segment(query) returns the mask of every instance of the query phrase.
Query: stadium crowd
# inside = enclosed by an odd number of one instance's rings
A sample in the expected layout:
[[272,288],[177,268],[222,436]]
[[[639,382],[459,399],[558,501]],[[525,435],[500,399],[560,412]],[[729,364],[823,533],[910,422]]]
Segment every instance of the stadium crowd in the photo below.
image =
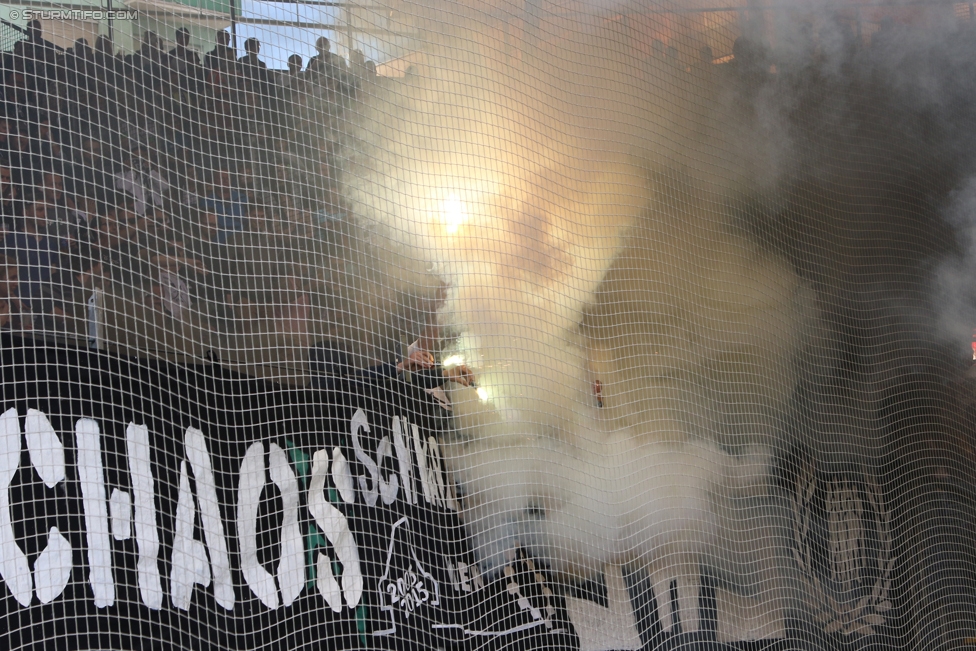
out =
[[[107,36],[99,36],[92,47],[82,38],[66,51],[45,40],[36,20],[13,49],[0,55],[0,328],[73,336],[91,342],[102,337],[144,349],[159,347],[203,354],[214,349],[264,350],[275,344],[239,338],[267,334],[300,349],[329,334],[333,279],[344,219],[336,178],[348,121],[371,88],[384,83],[362,53],[353,49],[349,62],[332,52],[328,38],[316,41],[317,54],[305,63],[298,54],[288,58],[286,71],[270,71],[260,56],[260,42],[249,38],[239,59],[229,32],[217,31],[214,48],[202,57],[190,46],[190,32],[176,29],[172,49],[155,33],[146,32],[138,52],[122,56]],[[761,45],[740,36],[731,56],[716,60],[707,46],[689,61],[657,40],[647,60],[634,62],[655,87],[671,75],[687,86],[724,78],[735,91],[761,88],[778,68],[780,84],[809,84],[815,59],[812,42],[804,41],[774,61]],[[860,48],[849,24],[838,28],[842,61],[854,61]],[[874,52],[884,54],[899,35],[889,24],[871,38]],[[116,328],[109,336],[93,324]]]
[[333,224],[341,211],[336,192],[335,155],[343,114],[376,71],[357,50],[350,64],[330,51],[329,39],[321,38],[304,71],[298,54],[289,58],[287,72],[270,71],[259,57],[260,42],[250,38],[238,60],[228,32],[218,31],[215,48],[200,59],[185,28],[175,32],[175,46],[167,52],[157,34],[146,32],[139,52],[122,57],[104,35],[92,47],[82,38],[65,52],[45,39],[36,20],[11,52],[3,53],[0,109],[0,328],[89,335],[94,308],[148,324],[164,319],[191,322],[202,332],[232,334],[264,320],[270,329],[295,334],[307,330],[323,278],[312,231]]

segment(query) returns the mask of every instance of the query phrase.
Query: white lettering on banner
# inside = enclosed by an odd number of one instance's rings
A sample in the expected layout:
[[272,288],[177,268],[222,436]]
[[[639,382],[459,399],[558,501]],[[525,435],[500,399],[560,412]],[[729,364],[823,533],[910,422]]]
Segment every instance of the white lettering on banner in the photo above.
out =
[[[114,486],[108,500],[99,423],[83,417],[75,422],[78,469],[87,546],[88,578],[98,609],[113,605],[116,597],[111,541],[136,537],[138,583],[142,603],[152,610],[161,610],[164,596],[159,560],[160,542],[148,427],[129,422],[125,439],[131,492]],[[10,486],[19,469],[25,432],[30,461],[45,484],[51,488],[66,479],[64,445],[44,413],[30,409],[22,433],[16,408],[0,414],[0,577],[20,605],[29,606],[35,593],[42,604],[61,596],[70,578],[73,556],[70,541],[55,527],[50,527],[47,544],[34,562],[33,575],[26,555],[17,543],[11,515]],[[225,533],[210,456],[202,431],[189,426],[184,435],[185,458],[180,463],[170,574],[170,600],[175,609],[189,610],[195,586],[209,587],[212,580],[216,602],[230,611],[236,602]],[[259,564],[257,557],[257,517],[266,480],[264,444],[252,443],[241,460],[237,490],[237,530],[240,536],[241,570],[250,589],[270,609],[293,604],[305,587],[305,547],[300,525],[300,485],[284,451],[277,444],[269,443],[267,468],[282,500],[282,520],[279,532],[280,560],[273,574]],[[391,418],[392,437],[381,437],[374,456],[363,448],[360,433],[371,429],[364,411],[358,410],[349,423],[353,447],[368,474],[357,478],[366,503],[394,504],[402,488],[409,503],[417,503],[411,447],[416,455],[424,497],[430,503],[456,509],[450,483],[445,480],[438,444],[433,436],[424,441],[420,429],[398,416]],[[325,449],[314,452],[308,498],[309,512],[333,548],[343,572],[337,582],[330,555],[320,550],[316,560],[318,589],[335,612],[359,606],[364,587],[358,547],[345,516],[326,498],[326,480],[330,475],[330,453]],[[332,449],[331,477],[344,503],[355,504],[357,487],[341,449]],[[423,571],[412,581],[406,573],[390,594],[403,609],[425,602]],[[468,590],[483,584],[475,566],[447,564],[452,581]],[[205,542],[193,538],[198,511]],[[399,472],[383,469],[384,462],[396,455]]]
[[400,605],[408,619],[414,610],[430,600],[430,593],[425,586],[421,576],[411,570],[407,570],[402,577],[393,582],[386,583],[386,591],[390,596],[392,605]]
[[121,491],[117,488],[113,488],[109,501],[109,509],[112,535],[115,540],[120,541],[128,540],[131,536],[131,497],[129,493],[125,491]]
[[[52,488],[66,478],[64,446],[47,417],[42,412],[29,408],[24,426],[31,463],[48,488]],[[73,561],[72,546],[56,527],[50,527],[47,544],[35,561],[34,568],[34,582],[38,600],[43,604],[49,603],[61,595],[69,580]]]
[[[47,544],[35,561],[33,578],[28,567],[27,557],[16,542],[10,515],[9,486],[19,466],[22,447],[18,411],[11,408],[0,417],[0,574],[16,600],[24,606],[30,605],[35,584],[38,598],[43,603],[50,603],[62,593],[68,582],[72,565],[72,547],[55,526],[50,529]],[[45,415],[30,408],[26,419],[25,430],[31,464],[48,487],[52,488],[65,478],[64,452],[62,443]]]
[[47,545],[37,558],[34,565],[34,575],[38,600],[43,604],[50,603],[62,593],[68,582],[72,566],[72,549],[69,541],[63,537],[56,527],[52,527],[49,532]]
[[304,586],[305,580],[304,544],[299,523],[299,487],[297,479],[289,464],[285,453],[277,444],[271,443],[269,447],[269,469],[272,480],[279,490],[281,496],[283,512],[279,538],[281,547],[279,564],[276,571],[276,575],[284,606],[290,606],[300,594]]
[[276,609],[279,605],[277,591],[272,575],[257,560],[257,516],[260,498],[265,482],[264,448],[262,443],[258,442],[249,446],[241,463],[239,479],[238,494],[237,523],[241,557],[241,570],[247,584],[258,598],[270,609]]
[[17,544],[12,524],[10,510],[9,486],[20,464],[21,450],[21,433],[17,409],[12,408],[0,415],[0,575],[16,600],[23,606],[28,606],[32,599],[33,583],[26,555]]
[[363,464],[369,474],[369,479],[364,474],[358,477],[359,487],[368,506],[375,506],[378,499],[378,467],[375,461],[366,454],[361,444],[359,437],[360,429],[370,434],[371,430],[366,415],[361,409],[357,409],[350,422],[350,434],[356,458]]
[[130,423],[126,431],[126,439],[129,473],[132,487],[135,510],[135,531],[138,553],[137,570],[141,597],[144,604],[155,611],[162,607],[163,594],[158,563],[159,541],[156,522],[155,487],[150,465],[150,450],[147,426]]
[[[507,581],[506,591],[521,611],[528,611],[533,621],[518,624],[502,630],[485,630],[477,626],[470,628],[461,623],[433,624],[431,628],[443,630],[452,629],[460,631],[465,635],[473,637],[499,637],[511,635],[539,627],[545,627],[550,633],[561,633],[567,630],[562,627],[555,627],[553,619],[556,613],[553,601],[554,594],[548,586],[542,573],[537,571],[533,560],[528,558],[518,559],[513,548],[510,564],[503,567],[503,573]],[[519,563],[530,572],[537,591],[541,593],[541,597],[537,594],[530,598],[522,593],[522,586],[518,583],[519,576],[512,564]],[[477,589],[484,587],[481,579],[479,575],[471,582]],[[477,565],[471,567],[477,573]]]
[[[257,597],[270,609],[275,609],[279,606],[278,593],[274,578],[259,562],[257,556],[257,519],[260,497],[265,485],[265,469],[263,444],[259,442],[249,446],[241,465],[238,492],[238,533],[240,537],[241,567],[246,582]],[[283,516],[279,537],[281,552],[277,575],[285,607],[291,605],[300,593],[304,585],[304,547],[298,520],[299,492],[298,483],[283,451],[278,445],[271,443],[269,448],[271,478],[281,493]]]
[[202,431],[192,427],[188,427],[185,434],[184,446],[196,480],[201,517],[205,538],[212,565],[215,597],[218,604],[228,610],[234,609],[235,595],[224,533],[211,463]]
[[[314,452],[308,498],[308,507],[318,527],[322,530],[333,547],[342,566],[342,593],[348,606],[353,609],[360,603],[363,590],[363,582],[357,545],[348,525],[348,521],[340,511],[330,504],[325,495],[325,480],[328,475],[329,459],[328,451],[323,449]],[[329,557],[320,552],[317,560],[318,586],[319,590],[334,612],[340,612],[341,608]]]
[[348,504],[354,504],[356,500],[355,493],[355,485],[346,459],[339,447],[334,447],[332,454],[332,474],[333,482],[344,502]]
[[[379,486],[380,498],[384,505],[390,505],[396,500],[399,490],[399,479],[396,474],[392,474],[390,480],[385,480],[382,475],[382,471],[380,469]],[[377,447],[377,458],[376,463],[378,468],[382,469],[386,457],[390,455],[391,449],[390,439],[384,435]]]
[[435,497],[434,501],[438,506],[445,506],[445,483],[441,475],[440,458],[439,451],[436,440],[433,436],[429,436],[427,442],[427,452],[426,469],[428,476],[428,482],[431,487],[431,491]]
[[445,480],[441,456],[436,438],[432,436],[428,437],[426,444],[422,441],[419,429],[416,425],[408,425],[411,429],[423,495],[426,501],[441,507],[456,511],[458,508],[452,482]]
[[359,485],[366,503],[370,506],[375,506],[378,498],[382,498],[383,504],[388,505],[394,502],[399,490],[399,480],[395,474],[389,481],[382,478],[381,469],[386,457],[392,452],[389,437],[383,436],[377,447],[375,462],[369,455],[362,446],[359,435],[360,431],[371,432],[367,417],[361,409],[357,409],[351,420],[350,430],[355,456],[366,468],[370,476],[361,475],[358,479]]
[[412,436],[414,443],[414,451],[416,456],[419,476],[422,490],[425,500],[429,503],[436,503],[436,496],[432,487],[432,483],[428,471],[427,445],[422,442],[419,429],[416,425],[410,425],[412,432]]
[[79,476],[83,500],[84,516],[88,546],[89,580],[94,594],[96,607],[101,608],[113,605],[115,600],[115,586],[112,571],[112,564],[104,473],[101,453],[100,430],[98,423],[90,419],[79,419],[75,426]]
[[186,430],[184,442],[186,453],[195,476],[204,535],[210,555],[209,565],[204,546],[193,538],[196,508],[190,487],[186,461],[181,461],[179,499],[177,507],[171,571],[171,600],[178,609],[188,610],[192,594],[193,585],[199,584],[205,587],[210,585],[212,564],[215,596],[218,604],[229,610],[234,606],[235,598],[222,522],[220,516],[211,464],[202,431],[191,427]]
[[65,479],[65,461],[64,448],[51,423],[43,413],[34,409],[28,409],[25,425],[25,431],[28,449],[31,463],[48,488],[52,488],[59,482]]
[[[652,592],[658,604],[659,617],[663,631],[675,631],[680,622],[681,632],[691,632],[698,631],[700,627],[699,600],[700,578],[693,564],[682,566],[672,558],[670,566],[654,569],[650,573]],[[677,599],[671,599],[673,585]]]
[[[209,564],[204,545],[193,538],[195,513],[194,499],[190,487],[186,461],[181,461],[178,498],[171,563],[170,586],[170,598],[175,607],[184,611],[189,609],[194,585],[209,586],[211,578]],[[143,590],[143,598],[146,602],[146,594]],[[143,586],[140,572],[140,586]]]
[[402,429],[403,425],[399,416],[394,416],[392,420],[392,426],[394,447],[396,452],[399,470],[401,477],[401,482],[407,502],[410,504],[416,504],[416,495],[413,489],[412,462],[407,441],[405,441]]
[[437,489],[436,491],[439,498],[439,505],[450,510],[457,511],[458,507],[453,486],[453,482],[446,480],[443,461],[439,451],[439,446],[435,437],[431,436],[428,439],[428,450],[430,454],[430,460],[428,463],[428,471],[432,476],[433,482]]
[[447,570],[453,586],[456,592],[470,592],[479,590],[484,587],[484,582],[478,564],[469,565],[463,561],[457,560],[456,564],[447,559]]

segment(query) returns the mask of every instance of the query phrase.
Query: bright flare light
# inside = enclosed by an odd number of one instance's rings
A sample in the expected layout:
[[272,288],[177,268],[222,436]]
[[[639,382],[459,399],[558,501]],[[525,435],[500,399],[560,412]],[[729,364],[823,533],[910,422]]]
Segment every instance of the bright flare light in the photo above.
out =
[[464,203],[457,194],[451,192],[448,197],[442,204],[442,218],[446,226],[446,230],[449,234],[453,234],[457,232],[459,228],[468,218],[466,207]]
[[482,402],[487,402],[489,397],[487,389],[483,387],[478,387],[476,390],[477,395]]
[[445,368],[448,368],[462,365],[464,362],[462,355],[454,354],[444,359],[442,363]]

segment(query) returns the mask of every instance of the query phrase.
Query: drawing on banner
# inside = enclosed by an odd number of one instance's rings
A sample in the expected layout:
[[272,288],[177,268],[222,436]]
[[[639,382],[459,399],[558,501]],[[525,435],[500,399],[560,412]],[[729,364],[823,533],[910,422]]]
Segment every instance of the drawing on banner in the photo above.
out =
[[533,574],[534,581],[539,584],[546,604],[540,608],[533,605],[527,597],[523,595],[514,570],[510,565],[505,566],[503,572],[507,582],[506,589],[509,594],[516,598],[519,608],[530,613],[533,620],[542,623],[548,629],[553,629],[552,618],[556,613],[551,603],[552,592],[547,585],[543,575],[537,571],[533,559],[526,559],[525,562],[528,568]]
[[[870,635],[876,633],[875,627],[886,623],[885,613],[892,607],[889,597],[893,564],[889,511],[884,503],[881,488],[872,477],[865,475],[862,480],[839,475],[821,481],[810,462],[801,465],[792,502],[794,521],[794,538],[793,555],[801,571],[801,577],[815,616],[827,633]],[[822,535],[826,553],[822,559],[816,556],[814,539],[820,499],[823,505],[824,531]]]
[[[434,624],[433,629],[458,629],[466,636],[475,637],[503,637],[538,628],[542,628],[551,633],[564,633],[568,631],[556,619],[557,611],[554,600],[554,595],[543,572],[537,567],[534,560],[526,556],[521,547],[508,551],[508,561],[502,569],[499,581],[504,582],[504,593],[512,605],[515,613],[526,613],[531,619],[520,617],[497,629],[461,624]],[[464,567],[471,579],[468,583],[462,582],[459,587],[466,592],[478,591],[486,587],[478,564],[468,565],[461,563],[456,564],[448,562],[449,572],[453,574],[460,571],[459,567]],[[499,611],[507,611],[505,606]],[[528,582],[522,583],[528,577]]]
[[[390,628],[374,631],[374,636],[383,636],[393,634],[397,631],[395,612],[401,612],[407,620],[415,610],[423,605],[436,606],[440,604],[440,588],[438,582],[423,566],[411,541],[407,539],[410,529],[409,520],[405,515],[395,523],[391,530],[383,574],[377,584],[381,602],[380,611],[389,613]],[[394,567],[395,559],[406,560],[406,567]],[[399,545],[400,553],[394,554],[395,548]]]

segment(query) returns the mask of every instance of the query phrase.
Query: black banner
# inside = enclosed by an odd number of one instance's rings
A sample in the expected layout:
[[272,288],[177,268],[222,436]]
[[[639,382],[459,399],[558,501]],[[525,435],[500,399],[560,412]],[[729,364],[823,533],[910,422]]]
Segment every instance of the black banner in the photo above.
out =
[[493,581],[481,576],[465,542],[454,490],[443,471],[442,451],[445,414],[425,393],[403,383],[369,384],[347,379],[326,391],[294,390],[239,376],[215,366],[186,367],[4,339],[2,352],[3,394],[0,441],[0,534],[1,648],[127,649],[157,646],[200,649],[399,648],[579,647],[562,598],[553,592],[543,569],[518,553]]
[[[449,415],[428,393],[396,379],[330,379],[324,389],[294,389],[235,374],[216,365],[182,366],[5,338],[1,339],[3,400],[0,409],[0,649],[131,649],[151,646],[197,649],[615,649],[757,649],[807,640],[817,647],[885,645],[902,648],[896,636],[906,608],[907,562],[899,565],[897,528],[912,536],[923,529],[891,507],[890,488],[860,467],[825,471],[803,456],[790,460],[779,507],[783,552],[788,557],[797,608],[789,612],[774,595],[740,589],[704,575],[685,585],[654,580],[640,567],[606,566],[603,576],[571,585],[555,585],[543,562],[513,548],[507,564],[483,576],[464,533],[457,492],[444,470],[445,446],[452,440]],[[697,613],[679,601],[677,590],[697,590]],[[949,566],[943,553],[935,570]]]

